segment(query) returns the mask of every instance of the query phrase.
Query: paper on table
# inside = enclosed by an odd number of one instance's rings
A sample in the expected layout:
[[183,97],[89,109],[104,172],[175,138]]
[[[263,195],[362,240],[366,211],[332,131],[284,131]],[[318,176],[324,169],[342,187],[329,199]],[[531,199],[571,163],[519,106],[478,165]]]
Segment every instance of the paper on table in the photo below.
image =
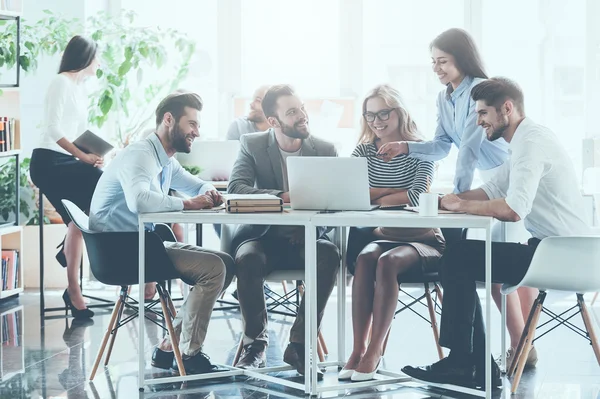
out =
[[[438,214],[464,214],[465,212],[452,211],[440,209],[438,210]],[[404,210],[412,212],[419,213],[419,207],[406,207],[402,210]]]

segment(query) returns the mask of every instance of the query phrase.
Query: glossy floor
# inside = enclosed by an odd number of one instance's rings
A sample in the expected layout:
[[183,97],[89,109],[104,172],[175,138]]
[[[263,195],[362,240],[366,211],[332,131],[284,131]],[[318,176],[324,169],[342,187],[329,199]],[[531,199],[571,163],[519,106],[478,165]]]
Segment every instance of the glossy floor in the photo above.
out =
[[[157,385],[140,394],[137,388],[137,347],[138,339],[137,320],[119,330],[109,367],[99,369],[93,384],[87,381],[97,351],[110,318],[109,311],[99,310],[90,324],[75,323],[59,314],[41,321],[39,314],[39,296],[33,292],[26,292],[19,299],[1,303],[3,342],[0,354],[0,398],[78,398],[127,399],[136,397],[157,398],[288,398],[304,397],[303,393],[268,383],[242,378],[199,383]],[[600,398],[600,368],[588,343],[565,328],[559,328],[536,343],[540,360],[537,368],[524,374],[518,393],[512,398],[533,398],[590,399]],[[387,370],[398,370],[406,364],[426,364],[435,361],[437,357],[430,326],[411,312],[403,312],[394,321],[384,364]],[[232,361],[242,326],[239,311],[215,311],[204,349],[214,362],[228,364]],[[425,398],[462,398],[467,396],[445,391],[424,388],[416,383],[401,387],[395,385],[327,394],[323,397],[420,399]],[[280,365],[292,317],[273,315],[269,321],[270,345],[268,351],[268,365]],[[336,358],[336,321],[337,299],[334,294],[330,300],[324,322],[323,331],[332,359]],[[553,311],[562,311],[574,305],[574,295],[550,294],[546,302]],[[163,330],[147,320],[146,355],[149,360],[152,346],[160,340]],[[492,328],[494,335],[494,352],[499,354],[499,315],[495,310]],[[60,306],[60,292],[47,292],[48,306]],[[351,321],[349,316],[345,322],[348,328],[346,351],[351,349]],[[325,384],[337,382],[335,371],[326,374]],[[92,294],[116,298],[114,289]],[[160,375],[159,370],[151,368],[148,361],[147,376]],[[596,304],[594,311],[596,321],[600,319],[600,304]],[[510,397],[507,389],[496,393],[495,397]],[[299,382],[300,377],[291,372],[281,373]],[[572,321],[581,326],[581,316],[576,316]]]

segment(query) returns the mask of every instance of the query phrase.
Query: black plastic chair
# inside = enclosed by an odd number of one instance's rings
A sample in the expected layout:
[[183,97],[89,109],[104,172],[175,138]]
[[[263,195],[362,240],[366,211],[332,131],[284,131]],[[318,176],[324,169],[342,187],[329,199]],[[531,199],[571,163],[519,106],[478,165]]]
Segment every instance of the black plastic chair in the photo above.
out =
[[[440,360],[444,358],[444,354],[439,342],[439,333],[436,314],[441,315],[441,308],[443,300],[442,290],[439,284],[440,277],[438,272],[423,273],[420,269],[414,269],[409,272],[398,276],[398,282],[400,285],[400,291],[410,297],[412,301],[406,303],[400,299],[397,301],[403,306],[396,310],[394,317],[405,310],[410,310],[422,319],[429,323],[433,331],[434,339]],[[441,229],[446,241],[446,247],[466,238],[467,229],[452,228]],[[421,284],[424,288],[424,293],[417,298],[404,290],[407,286],[420,286]],[[428,308],[429,316],[429,320],[411,307],[417,304],[420,304]],[[383,347],[383,352],[385,353],[386,348],[391,329],[391,326],[386,336]],[[432,297],[431,291],[432,287],[436,297]],[[425,298],[426,304],[422,302]]]
[[[138,302],[128,295],[129,286],[139,284],[138,271],[139,258],[138,254],[139,242],[138,232],[94,232],[89,229],[89,220],[87,215],[73,203],[67,200],[61,200],[72,220],[81,231],[86,245],[91,270],[97,280],[104,284],[121,287],[120,296],[114,307],[109,324],[98,353],[89,380],[93,380],[109,338],[112,335],[104,365],[108,364],[118,329],[138,316],[137,307]],[[164,287],[164,282],[173,279],[182,278],[175,268],[167,254],[161,237],[156,232],[146,232],[145,256],[146,262],[145,283],[154,282],[158,291],[162,311],[162,315],[150,309],[157,301],[147,304],[146,309],[158,316],[162,316],[173,345],[175,358],[181,375],[185,375],[185,371],[179,350],[178,339],[174,332],[172,321],[175,317],[176,311],[169,294]],[[122,321],[123,311],[126,306],[135,313]],[[162,328],[165,328],[153,319],[147,318]],[[128,301],[134,302],[132,306]]]

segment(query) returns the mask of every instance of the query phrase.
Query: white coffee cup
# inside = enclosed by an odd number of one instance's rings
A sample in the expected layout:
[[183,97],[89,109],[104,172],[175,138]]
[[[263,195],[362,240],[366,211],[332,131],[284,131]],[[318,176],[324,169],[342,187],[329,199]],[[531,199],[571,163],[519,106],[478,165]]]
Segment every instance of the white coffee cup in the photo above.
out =
[[419,197],[419,216],[438,216],[438,195],[434,193],[421,193]]

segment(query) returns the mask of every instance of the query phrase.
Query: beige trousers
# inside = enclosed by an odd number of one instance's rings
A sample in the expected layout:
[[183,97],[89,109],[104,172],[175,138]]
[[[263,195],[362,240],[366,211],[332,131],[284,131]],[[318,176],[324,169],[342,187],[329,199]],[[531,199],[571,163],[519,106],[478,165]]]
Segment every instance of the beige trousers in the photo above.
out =
[[213,308],[220,294],[230,283],[234,275],[234,262],[231,256],[222,252],[209,250],[192,245],[172,242],[164,242],[166,252],[176,268],[186,281],[193,282],[193,287],[177,314],[173,324],[175,332],[180,337],[179,346],[181,354],[192,357],[202,349]]

